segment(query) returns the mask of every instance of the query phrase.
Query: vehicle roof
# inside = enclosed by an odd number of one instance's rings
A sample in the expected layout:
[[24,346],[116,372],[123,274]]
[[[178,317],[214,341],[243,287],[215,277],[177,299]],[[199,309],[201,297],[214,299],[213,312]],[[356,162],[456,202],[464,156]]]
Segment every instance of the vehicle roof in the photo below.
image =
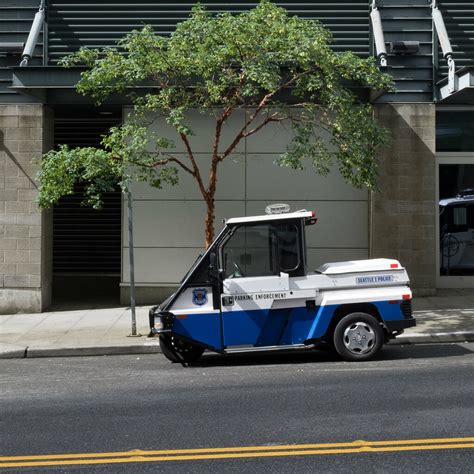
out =
[[474,196],[467,196],[465,197],[457,197],[444,199],[439,201],[439,205],[442,206],[446,206],[458,204],[470,204],[474,203]]
[[300,218],[309,218],[314,217],[314,212],[305,210],[302,210],[290,213],[272,214],[267,215],[251,216],[232,218],[226,220],[226,224],[235,224],[250,223],[264,221],[270,221],[291,219]]

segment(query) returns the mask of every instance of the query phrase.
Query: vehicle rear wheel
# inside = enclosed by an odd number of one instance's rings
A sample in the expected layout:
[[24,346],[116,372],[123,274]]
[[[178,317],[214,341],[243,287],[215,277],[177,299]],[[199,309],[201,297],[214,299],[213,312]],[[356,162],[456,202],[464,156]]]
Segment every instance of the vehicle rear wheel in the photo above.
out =
[[347,315],[339,321],[334,331],[333,339],[335,348],[338,353],[344,360],[351,361],[361,361],[370,359],[379,351],[383,344],[384,340],[384,333],[377,319],[370,315],[365,313],[352,313]]
[[204,348],[190,344],[174,336],[164,335],[160,335],[160,345],[163,355],[171,361],[174,362],[187,362],[185,363],[193,362],[199,359],[204,352]]

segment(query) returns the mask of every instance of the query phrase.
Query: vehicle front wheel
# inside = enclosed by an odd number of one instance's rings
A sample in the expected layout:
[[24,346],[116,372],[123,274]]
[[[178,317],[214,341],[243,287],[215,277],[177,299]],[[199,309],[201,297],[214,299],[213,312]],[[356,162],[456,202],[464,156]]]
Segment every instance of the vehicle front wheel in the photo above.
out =
[[333,340],[335,349],[344,360],[351,361],[362,361],[370,359],[379,351],[383,344],[384,340],[384,333],[377,319],[370,315],[365,313],[351,313],[342,318],[337,325],[334,331]]
[[160,335],[160,345],[163,355],[171,361],[174,362],[184,362],[189,363],[198,360],[204,352],[204,348],[190,344],[174,336],[164,335]]

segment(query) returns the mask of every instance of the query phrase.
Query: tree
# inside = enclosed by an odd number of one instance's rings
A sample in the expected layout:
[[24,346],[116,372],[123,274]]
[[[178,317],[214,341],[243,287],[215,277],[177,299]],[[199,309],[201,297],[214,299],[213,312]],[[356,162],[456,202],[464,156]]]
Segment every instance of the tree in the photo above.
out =
[[[86,184],[86,203],[99,208],[102,194],[119,182],[124,190],[132,179],[143,180],[159,188],[165,183],[173,185],[178,182],[178,172],[188,173],[194,178],[207,208],[205,223],[205,246],[209,246],[214,236],[215,197],[219,167],[235,150],[241,140],[257,133],[271,123],[292,125],[294,137],[278,161],[279,166],[302,169],[309,163],[318,174],[326,175],[335,163],[346,181],[358,187],[375,188],[377,175],[376,150],[387,141],[387,132],[376,123],[371,104],[361,103],[345,83],[353,81],[371,88],[382,90],[391,88],[391,77],[379,71],[373,58],[362,59],[350,52],[336,53],[330,48],[331,34],[318,21],[301,19],[264,0],[256,8],[237,15],[226,13],[213,16],[199,3],[193,8],[189,19],[179,24],[170,36],[157,36],[150,25],[131,33],[119,41],[117,48],[99,50],[84,48],[62,60],[65,67],[81,64],[88,66],[77,86],[77,92],[92,96],[99,105],[114,93],[127,94],[133,108],[128,120],[120,126],[112,128],[102,141],[103,148],[68,149],[65,145],[45,155],[40,172],[41,184],[39,202],[42,207],[50,207],[62,196],[72,193],[76,182]],[[213,145],[209,152],[210,172],[207,180],[196,161],[189,137],[195,133],[187,124],[186,113],[190,108],[215,118]],[[175,143],[149,130],[149,117],[163,116],[176,131],[176,137],[183,142],[186,152],[185,160],[172,152]],[[243,109],[247,110],[246,121],[230,144],[222,145],[222,128],[232,115]],[[322,129],[331,135],[329,145],[319,137]]]

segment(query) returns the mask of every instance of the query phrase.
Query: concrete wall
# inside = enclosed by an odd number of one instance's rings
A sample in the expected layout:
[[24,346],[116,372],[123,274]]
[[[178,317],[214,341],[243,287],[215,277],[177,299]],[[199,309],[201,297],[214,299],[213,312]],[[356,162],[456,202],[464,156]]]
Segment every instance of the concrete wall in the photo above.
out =
[[51,214],[40,211],[36,203],[37,193],[37,184],[35,180],[38,167],[36,160],[53,145],[53,120],[52,113],[41,105],[0,105],[0,313],[25,312],[34,312],[44,310],[51,302],[51,251],[52,237]]
[[373,193],[371,199],[371,257],[387,257],[399,259],[408,270],[412,285],[416,293],[427,295],[434,294],[436,286],[436,248],[435,159],[435,106],[431,104],[389,104],[376,106],[376,113],[381,123],[392,131],[392,144],[384,150],[380,157],[380,167],[379,192]]
[[[288,202],[293,210],[304,208],[315,210],[319,220],[317,225],[309,228],[307,233],[309,268],[314,269],[324,262],[352,259],[368,258],[368,193],[346,184],[338,173],[334,172],[328,177],[318,177],[309,165],[306,171],[297,171],[279,167],[273,163],[285,149],[291,137],[291,128],[274,125],[241,142],[236,153],[220,166],[216,207],[216,232],[222,227],[222,219],[239,216],[264,214],[264,207],[269,203]],[[140,183],[133,185],[134,239],[137,294],[140,302],[158,302],[177,285],[203,248],[205,207],[194,179],[180,172],[180,185],[159,190]],[[188,120],[196,135],[190,140],[200,166],[205,170],[212,144],[213,132],[213,121],[199,114],[192,114]],[[127,207],[124,202],[122,276],[121,298],[124,303],[128,300],[129,272],[128,258]],[[177,155],[186,159],[183,146],[173,130],[158,120],[153,127],[155,131],[175,141]],[[223,134],[224,144],[232,139],[238,128],[243,125],[245,118],[243,113],[231,119]],[[202,175],[207,178],[207,170]]]

